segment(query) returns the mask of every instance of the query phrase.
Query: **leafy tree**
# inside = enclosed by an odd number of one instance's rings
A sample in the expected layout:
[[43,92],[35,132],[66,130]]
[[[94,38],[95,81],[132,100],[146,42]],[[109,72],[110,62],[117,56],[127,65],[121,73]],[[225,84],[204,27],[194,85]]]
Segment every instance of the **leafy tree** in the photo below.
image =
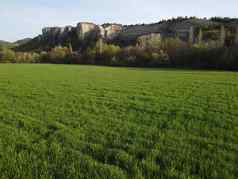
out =
[[66,58],[68,54],[69,56],[70,52],[69,48],[65,47],[57,46],[59,47],[56,47],[52,49],[51,50],[48,54],[48,56],[50,60],[50,62],[55,63],[63,63],[68,62],[65,60],[67,60]]
[[0,52],[0,62],[13,62],[15,58],[15,52],[11,50],[6,48],[2,48]]

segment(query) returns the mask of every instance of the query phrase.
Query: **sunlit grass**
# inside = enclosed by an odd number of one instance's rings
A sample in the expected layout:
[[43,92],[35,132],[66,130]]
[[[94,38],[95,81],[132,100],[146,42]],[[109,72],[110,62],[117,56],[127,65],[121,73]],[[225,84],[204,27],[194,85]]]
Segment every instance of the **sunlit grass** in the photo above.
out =
[[4,179],[11,178],[17,179],[34,178],[119,178],[198,178],[221,178],[234,179],[238,177],[238,73],[226,72],[152,69],[99,67],[93,66],[40,65],[7,65],[0,65],[0,177]]

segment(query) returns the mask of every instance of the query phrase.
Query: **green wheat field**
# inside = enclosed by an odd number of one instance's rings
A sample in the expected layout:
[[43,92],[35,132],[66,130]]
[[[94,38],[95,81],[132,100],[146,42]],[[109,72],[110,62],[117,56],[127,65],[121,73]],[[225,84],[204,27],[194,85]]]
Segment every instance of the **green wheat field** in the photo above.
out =
[[0,179],[72,179],[76,178],[85,179],[160,179],[238,179],[238,73],[233,72],[161,69],[100,67],[94,66],[55,65],[1,64],[0,69]]

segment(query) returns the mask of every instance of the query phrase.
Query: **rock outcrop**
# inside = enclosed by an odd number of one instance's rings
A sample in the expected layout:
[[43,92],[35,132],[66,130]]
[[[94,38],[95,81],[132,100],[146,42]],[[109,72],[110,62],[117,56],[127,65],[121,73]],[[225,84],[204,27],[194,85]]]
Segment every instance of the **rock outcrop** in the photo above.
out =
[[177,37],[181,39],[181,40],[188,41],[191,36],[191,28],[195,28],[212,26],[213,25],[217,25],[217,23],[205,19],[201,19],[191,18],[192,19],[187,19],[163,21],[158,23],[150,24],[142,24],[138,25],[124,26],[122,31],[119,35],[119,36],[118,40],[123,43],[128,44],[135,43],[137,38],[141,36],[146,35],[153,33],[158,33],[160,34],[162,38],[171,37]]
[[[188,42],[192,43],[197,42],[201,43],[203,41],[201,40],[208,41],[207,34],[209,35],[205,30],[203,34],[198,31],[204,27],[206,29],[212,27],[211,33],[216,28],[221,26],[222,23],[210,20],[205,19],[189,18],[180,18],[174,19],[152,24],[145,24],[124,26],[119,24],[109,24],[97,25],[93,23],[85,22],[78,23],[76,27],[69,26],[63,27],[47,27],[42,30],[42,34],[35,38],[30,42],[18,48],[23,49],[28,51],[38,49],[42,50],[43,49],[47,50],[57,45],[67,45],[72,44],[73,49],[77,50],[87,46],[100,39],[106,42],[115,43],[122,45],[133,45],[137,43],[137,38],[138,40],[152,38],[156,33],[156,37],[160,38],[175,37]],[[219,34],[221,34],[220,41],[224,42],[224,32],[220,33],[218,28],[218,40],[219,38]],[[236,39],[235,42],[238,43],[238,34]]]
[[84,40],[88,38],[89,38],[93,39],[97,37],[98,33],[98,26],[96,24],[84,22],[85,23],[78,23],[76,29],[77,36],[79,40]]
[[147,25],[141,24],[143,25],[138,25],[124,26],[121,33],[119,34],[118,39],[119,42],[127,45],[128,44],[132,44],[130,43],[136,42],[137,38],[141,36],[146,35],[153,33],[158,33],[162,34],[163,30],[162,27],[164,27],[160,24],[155,24]]
[[93,23],[85,22],[80,22],[82,23],[78,23],[76,27],[69,26],[63,27],[47,27],[42,29],[42,35],[43,39],[47,39],[56,41],[59,40],[59,41],[63,39],[69,35],[71,33],[75,33],[78,39],[78,40],[83,41],[88,39],[93,40],[100,38],[102,38],[106,41],[111,41],[113,40],[119,35],[122,30],[123,26],[122,25],[112,24],[97,25]]
[[122,30],[122,25],[112,24],[97,25],[92,23],[79,23],[76,28],[76,30],[78,38],[82,40],[90,38],[91,39],[102,38],[107,41],[111,41],[113,40],[119,35]]
[[19,50],[29,51],[30,50],[48,50],[53,47],[59,45],[68,46],[70,43],[74,49],[88,48],[86,47],[93,42],[95,42],[100,39],[106,42],[113,42],[115,38],[117,38],[121,31],[122,31],[123,27],[122,25],[114,24],[109,24],[97,25],[93,23],[86,22],[82,22],[77,24],[77,26],[73,27],[74,26],[56,27],[46,27],[42,29],[42,34],[36,37],[26,44],[23,45],[18,47]]
[[47,27],[42,29],[42,34],[40,39],[47,41],[47,40],[54,44],[57,43],[61,44],[60,43],[64,42],[65,38],[66,40],[67,38],[72,31],[73,27],[71,26],[68,26],[64,27]]
[[123,28],[123,26],[122,25],[114,24],[105,24],[101,26],[103,30],[101,32],[103,33],[101,33],[103,38],[108,41],[112,41],[113,40],[122,32]]

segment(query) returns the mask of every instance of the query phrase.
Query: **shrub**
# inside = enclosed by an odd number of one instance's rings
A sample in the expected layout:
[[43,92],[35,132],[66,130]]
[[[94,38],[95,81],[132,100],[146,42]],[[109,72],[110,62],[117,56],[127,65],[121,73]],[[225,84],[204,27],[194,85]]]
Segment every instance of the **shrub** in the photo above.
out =
[[98,64],[111,65],[115,63],[115,60],[119,53],[121,49],[120,47],[112,44],[102,44],[102,47],[96,46],[96,59],[95,63]]
[[92,47],[88,48],[87,49],[84,53],[83,53],[81,61],[81,63],[86,64],[95,64],[96,54],[96,48],[90,48]]
[[69,60],[68,62],[67,57],[70,53],[70,49],[66,47],[63,47],[59,46],[57,47],[56,47],[52,49],[51,50],[48,54],[49,61],[52,63],[69,63]]
[[167,38],[162,41],[160,49],[161,49],[167,53],[168,53],[169,57],[172,59],[176,56],[177,52],[182,49],[186,49],[188,48],[188,44],[184,42],[177,38]]
[[2,48],[0,52],[0,62],[13,62],[15,58],[15,52],[10,49],[4,48]]
[[15,52],[15,57],[13,61],[11,62],[18,63],[38,63],[40,60],[40,55],[37,53],[32,52],[34,53],[19,52],[18,52],[16,54]]
[[166,53],[162,50],[158,51],[160,52],[155,52],[151,53],[151,60],[149,66],[153,67],[156,66],[154,67],[163,66],[169,66],[170,63],[168,54]]
[[119,65],[135,66],[146,67],[155,67],[169,65],[169,58],[167,54],[162,50],[149,49],[145,48],[133,47],[127,47],[120,52],[119,57]]
[[233,70],[237,70],[238,68],[238,55],[237,51],[235,47],[229,48],[225,47],[219,48],[211,48],[205,47],[201,48],[193,47],[192,48],[184,49],[180,49],[176,54],[173,59],[173,66],[178,67],[184,67],[208,69],[216,69]]
[[48,63],[49,61],[47,52],[43,51],[41,53],[40,51],[39,58],[39,62],[42,63]]
[[160,34],[149,34],[151,35],[146,35],[142,36],[137,39],[137,45],[142,48],[148,49],[152,49],[157,50],[161,47],[162,39]]

